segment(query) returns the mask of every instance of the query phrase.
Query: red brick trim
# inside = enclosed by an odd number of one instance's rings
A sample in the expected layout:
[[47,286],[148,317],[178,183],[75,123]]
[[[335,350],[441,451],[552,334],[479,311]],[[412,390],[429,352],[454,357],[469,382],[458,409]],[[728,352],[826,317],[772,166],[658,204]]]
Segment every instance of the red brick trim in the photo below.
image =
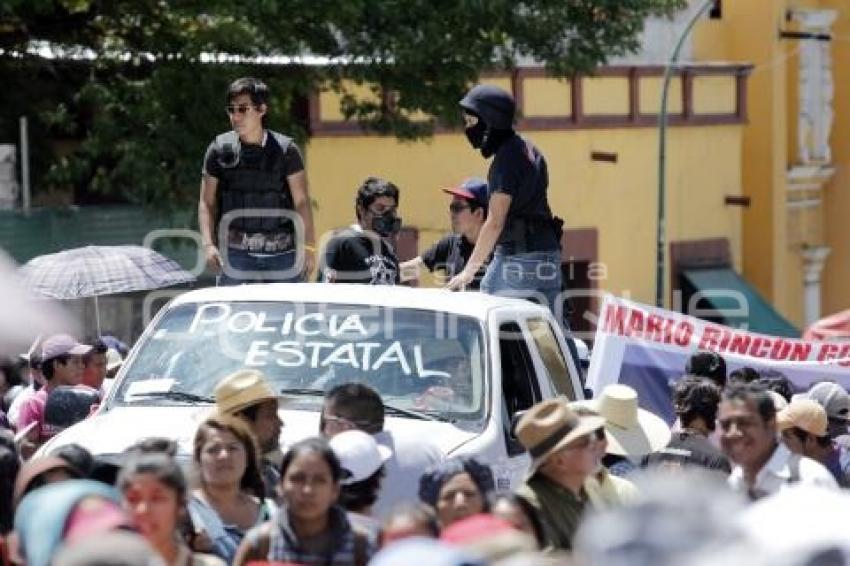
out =
[[[543,67],[525,67],[516,69],[509,73],[490,72],[482,74],[482,78],[510,78],[512,91],[518,106],[518,116],[517,129],[522,130],[562,130],[639,127],[656,127],[658,118],[656,113],[640,114],[640,77],[663,77],[665,66],[613,66],[599,68],[587,77],[623,77],[628,79],[629,104],[627,113],[614,115],[585,115],[582,103],[584,74],[570,78],[571,100],[571,116],[527,117],[524,111],[525,99],[524,82],[526,78],[552,77]],[[672,127],[741,124],[747,123],[747,78],[752,70],[752,65],[724,64],[720,65],[691,65],[678,67],[672,76],[680,78],[682,86],[682,113],[668,115],[668,125]],[[693,79],[700,76],[735,76],[736,98],[735,112],[718,114],[694,114]],[[310,126],[313,135],[337,136],[366,135],[377,135],[372,132],[367,132],[355,121],[325,121],[321,119],[318,93],[313,92],[309,99]],[[438,125],[435,133],[455,133],[457,129]]]

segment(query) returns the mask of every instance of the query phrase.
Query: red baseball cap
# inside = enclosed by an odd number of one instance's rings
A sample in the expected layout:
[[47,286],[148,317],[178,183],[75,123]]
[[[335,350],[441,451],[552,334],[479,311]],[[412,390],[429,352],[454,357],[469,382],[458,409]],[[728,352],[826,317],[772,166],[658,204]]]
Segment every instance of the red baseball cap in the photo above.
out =
[[441,189],[446,193],[474,202],[480,207],[487,209],[489,197],[489,194],[487,182],[479,178],[469,178],[456,187],[452,187]]

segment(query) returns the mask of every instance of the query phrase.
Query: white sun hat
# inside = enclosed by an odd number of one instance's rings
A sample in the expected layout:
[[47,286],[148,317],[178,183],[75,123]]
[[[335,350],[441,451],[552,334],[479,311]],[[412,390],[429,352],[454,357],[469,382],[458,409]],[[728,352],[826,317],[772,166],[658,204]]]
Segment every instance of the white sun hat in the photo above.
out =
[[666,446],[671,439],[671,430],[664,420],[653,413],[639,407],[637,393],[632,387],[622,384],[613,384],[605,387],[598,398],[591,400],[574,402],[572,406],[589,408],[605,419],[605,428],[608,444],[607,453],[633,458],[643,456],[657,451]]

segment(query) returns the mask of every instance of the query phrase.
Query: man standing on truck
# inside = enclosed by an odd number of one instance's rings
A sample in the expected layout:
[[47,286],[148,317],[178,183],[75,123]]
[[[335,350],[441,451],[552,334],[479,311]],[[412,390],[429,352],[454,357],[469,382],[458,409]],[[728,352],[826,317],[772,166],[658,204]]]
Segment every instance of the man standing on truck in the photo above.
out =
[[466,267],[447,284],[447,289],[462,290],[472,283],[477,272],[493,251],[493,258],[481,283],[481,290],[486,293],[528,298],[549,307],[557,318],[562,318],[561,307],[556,304],[561,290],[561,221],[553,216],[547,199],[548,179],[547,164],[542,154],[533,144],[516,133],[513,128],[515,101],[506,91],[491,85],[478,85],[471,89],[460,102],[463,113],[468,141],[486,159],[493,157],[487,179],[489,188],[488,213]]
[[[486,180],[471,177],[458,186],[442,189],[453,197],[449,207],[451,217],[452,233],[442,238],[427,250],[415,258],[401,264],[402,281],[418,278],[420,268],[424,266],[431,272],[438,270],[445,271],[446,281],[452,278],[463,270],[471,255],[487,215],[488,191]],[[486,269],[486,264],[479,269],[467,290],[478,290]]]
[[399,201],[399,189],[394,183],[374,177],[368,177],[358,189],[355,200],[356,223],[334,234],[323,250],[320,270],[320,281],[332,283],[356,283],[374,285],[394,285],[400,282],[399,263],[391,241],[401,228],[401,218],[397,216]]
[[[265,125],[269,99],[269,88],[257,78],[246,77],[235,80],[228,89],[226,110],[233,129],[216,137],[208,148],[204,160],[198,213],[199,225],[208,267],[215,272],[222,272],[217,283],[224,285],[256,281],[301,281],[314,265],[314,230],[305,170],[301,153],[291,138],[267,129]],[[305,264],[300,271],[295,264],[299,245],[303,246]],[[298,215],[287,215],[285,211],[293,211]]]

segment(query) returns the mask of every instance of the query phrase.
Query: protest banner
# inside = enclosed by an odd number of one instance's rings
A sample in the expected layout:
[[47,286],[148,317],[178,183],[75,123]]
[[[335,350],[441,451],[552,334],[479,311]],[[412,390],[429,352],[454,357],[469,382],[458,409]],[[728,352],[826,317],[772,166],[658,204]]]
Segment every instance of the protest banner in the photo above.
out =
[[641,406],[672,422],[674,418],[670,401],[670,385],[683,375],[688,358],[697,350],[713,350],[725,358],[728,373],[745,365],[758,370],[773,369],[787,376],[798,391],[806,390],[812,383],[825,380],[835,381],[847,388],[850,384],[850,342],[814,342],[760,334],[709,322],[679,313],[645,305],[607,295],[601,307],[586,385],[596,393],[610,383],[624,383],[638,390]]

